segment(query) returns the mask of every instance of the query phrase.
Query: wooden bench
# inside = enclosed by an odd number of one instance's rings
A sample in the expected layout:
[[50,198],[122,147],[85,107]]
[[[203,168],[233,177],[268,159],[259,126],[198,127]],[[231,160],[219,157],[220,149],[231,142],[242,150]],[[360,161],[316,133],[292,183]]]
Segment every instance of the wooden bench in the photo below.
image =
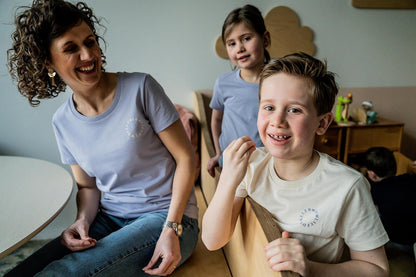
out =
[[[263,249],[266,244],[282,236],[270,213],[250,198],[246,198],[242,211],[240,215],[233,235],[229,243],[223,248],[224,252],[224,259],[227,263],[229,268],[228,274],[222,271],[212,275],[208,275],[214,272],[206,273],[202,271],[194,272],[195,276],[220,276],[249,277],[253,276],[272,277],[276,277],[280,276],[287,277],[300,275],[290,272],[274,272],[268,267]],[[201,206],[205,204],[204,211],[211,200],[216,189],[220,173],[220,171],[216,169],[216,177],[212,178],[208,173],[206,169],[208,160],[215,155],[215,151],[211,133],[211,110],[208,106],[212,96],[212,90],[199,90],[194,93],[194,112],[199,121],[200,135],[200,157],[201,163],[200,186],[197,193],[201,193],[206,203],[200,203],[200,194],[197,202],[200,208],[200,222],[202,219],[202,211]],[[191,264],[193,257],[199,255],[198,251],[204,252],[208,251],[200,240],[197,249],[191,257],[189,261]],[[203,256],[203,260],[200,263],[202,267],[205,259],[209,260],[207,256]],[[186,270],[188,260],[182,269]],[[190,275],[174,275],[177,276],[192,276]],[[211,252],[218,254],[218,250]],[[222,267],[217,270],[224,270]],[[219,254],[216,258],[220,258]]]

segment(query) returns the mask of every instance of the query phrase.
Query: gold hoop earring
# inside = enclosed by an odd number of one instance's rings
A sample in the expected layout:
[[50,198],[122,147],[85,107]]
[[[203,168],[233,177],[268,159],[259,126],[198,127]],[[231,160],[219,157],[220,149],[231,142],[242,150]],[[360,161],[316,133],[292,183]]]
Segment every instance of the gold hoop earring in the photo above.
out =
[[48,71],[48,76],[49,76],[51,80],[52,86],[53,86],[57,85],[55,83],[55,79],[54,77],[56,76],[56,72],[51,69]]

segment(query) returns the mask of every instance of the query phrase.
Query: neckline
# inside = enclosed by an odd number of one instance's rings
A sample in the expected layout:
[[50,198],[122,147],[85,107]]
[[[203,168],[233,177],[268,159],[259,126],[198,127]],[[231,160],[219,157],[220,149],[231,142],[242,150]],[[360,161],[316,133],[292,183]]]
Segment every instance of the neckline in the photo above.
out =
[[241,70],[239,67],[236,71],[235,69],[235,77],[239,82],[245,86],[248,86],[259,87],[259,83],[254,83],[248,82],[243,79],[240,74]]
[[117,76],[117,81],[115,93],[114,98],[111,104],[104,112],[100,114],[95,116],[91,116],[91,117],[83,115],[76,110],[74,101],[73,100],[73,93],[69,99],[69,103],[70,109],[73,115],[79,120],[91,122],[98,121],[106,117],[114,110],[118,103],[120,98],[121,82],[122,75],[118,71]]
[[315,169],[308,175],[300,179],[296,180],[284,180],[280,178],[277,174],[274,169],[274,161],[272,156],[271,158],[271,162],[269,162],[269,173],[272,177],[273,181],[280,186],[287,188],[297,188],[302,186],[306,183],[316,178],[317,175],[322,171],[324,160],[325,157],[318,151],[315,152],[317,152],[319,156],[319,160],[317,165]]

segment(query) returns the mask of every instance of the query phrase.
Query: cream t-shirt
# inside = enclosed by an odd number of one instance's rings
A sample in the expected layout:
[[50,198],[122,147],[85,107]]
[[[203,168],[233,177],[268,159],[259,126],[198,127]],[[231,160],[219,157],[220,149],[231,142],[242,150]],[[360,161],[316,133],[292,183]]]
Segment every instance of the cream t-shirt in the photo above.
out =
[[288,231],[292,237],[299,239],[304,247],[308,258],[316,262],[335,263],[340,262],[346,244],[351,249],[357,251],[368,251],[384,245],[389,239],[382,225],[372,200],[370,192],[370,185],[362,174],[329,156],[319,152],[320,160],[315,170],[308,176],[302,179],[294,181],[286,181],[279,178],[274,169],[273,158],[264,147],[255,149],[251,157],[247,172],[242,183],[237,187],[236,197],[244,197],[249,196],[272,213],[282,231]]

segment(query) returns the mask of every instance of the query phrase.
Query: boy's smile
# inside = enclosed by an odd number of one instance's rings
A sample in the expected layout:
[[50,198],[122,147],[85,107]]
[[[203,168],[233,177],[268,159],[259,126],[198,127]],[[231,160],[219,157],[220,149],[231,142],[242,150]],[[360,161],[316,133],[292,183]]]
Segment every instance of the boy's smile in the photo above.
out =
[[317,111],[315,107],[312,93],[312,89],[306,79],[283,73],[279,73],[266,78],[263,82],[261,89],[261,94],[257,124],[260,136],[265,146],[269,151],[273,157],[281,159],[295,159],[310,158],[313,151],[314,140],[316,133],[320,133],[319,129],[321,117],[317,115]]

